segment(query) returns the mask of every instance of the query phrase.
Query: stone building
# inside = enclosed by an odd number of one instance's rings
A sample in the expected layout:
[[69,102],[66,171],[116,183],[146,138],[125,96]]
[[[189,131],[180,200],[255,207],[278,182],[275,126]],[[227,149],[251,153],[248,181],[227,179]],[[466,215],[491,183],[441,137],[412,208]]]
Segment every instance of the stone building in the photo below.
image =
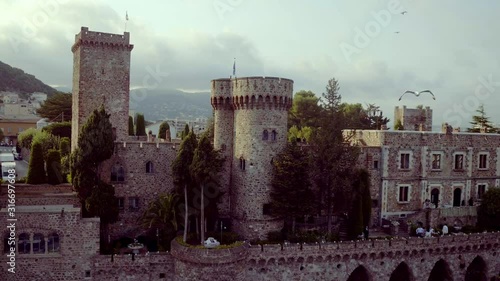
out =
[[[467,133],[455,131],[449,126],[445,125],[442,132],[433,132],[426,130],[432,127],[432,120],[426,119],[425,124],[425,129],[420,131],[411,129],[398,131],[376,130],[362,130],[354,132],[353,141],[361,147],[361,154],[359,164],[370,171],[372,178],[372,197],[374,201],[376,217],[374,223],[380,222],[381,219],[392,219],[405,218],[425,208],[445,208],[450,215],[461,212],[466,216],[475,215],[474,210],[464,211],[467,206],[477,204],[481,199],[482,194],[489,189],[500,185],[500,161],[499,134]],[[414,116],[415,110],[409,110],[404,107],[402,113],[396,106],[396,120],[401,116]],[[407,121],[402,122],[405,127],[415,128],[419,121],[405,117]],[[429,107],[425,110],[427,118],[431,116]],[[461,211],[451,211],[451,208],[461,208]]]
[[400,121],[404,129],[404,130],[417,131],[432,131],[432,109],[428,106],[424,108],[420,107],[413,109],[407,108],[404,105],[402,108],[395,106],[394,122]]

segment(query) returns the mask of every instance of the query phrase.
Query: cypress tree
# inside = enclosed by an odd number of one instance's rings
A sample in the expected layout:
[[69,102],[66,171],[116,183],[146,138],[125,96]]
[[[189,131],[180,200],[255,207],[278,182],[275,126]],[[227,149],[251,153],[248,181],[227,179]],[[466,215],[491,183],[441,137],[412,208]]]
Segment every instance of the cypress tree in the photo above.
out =
[[134,136],[135,135],[134,132],[134,124],[133,117],[131,116],[129,116],[128,125],[128,131],[130,136]]
[[41,184],[46,183],[46,177],[44,164],[44,160],[42,144],[36,141],[32,144],[31,151],[30,160],[28,170],[26,183],[31,184]]
[[61,154],[58,150],[52,149],[51,148],[48,152],[47,161],[47,181],[49,184],[56,185],[62,183],[64,180],[61,170]]
[[139,136],[146,136],[146,131],[144,115],[142,114],[137,114],[137,116],[136,121],[137,119],[136,126],[136,135]]

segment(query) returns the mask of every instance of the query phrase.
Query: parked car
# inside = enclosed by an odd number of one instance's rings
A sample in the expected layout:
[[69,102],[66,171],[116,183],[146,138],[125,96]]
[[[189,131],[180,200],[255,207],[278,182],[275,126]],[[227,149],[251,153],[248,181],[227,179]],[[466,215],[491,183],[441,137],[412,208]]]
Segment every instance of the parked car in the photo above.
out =
[[210,237],[205,241],[204,242],[204,246],[207,248],[214,248],[218,246],[220,246],[220,242],[218,242],[215,238],[211,237]]

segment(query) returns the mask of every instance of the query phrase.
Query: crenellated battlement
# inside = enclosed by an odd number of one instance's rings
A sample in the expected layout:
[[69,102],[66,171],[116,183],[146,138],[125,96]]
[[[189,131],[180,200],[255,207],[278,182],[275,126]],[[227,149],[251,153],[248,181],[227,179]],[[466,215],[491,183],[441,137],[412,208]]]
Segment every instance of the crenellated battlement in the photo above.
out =
[[88,27],[82,27],[80,33],[75,36],[75,42],[71,49],[73,53],[82,45],[86,46],[90,46],[115,49],[121,48],[130,51],[133,49],[133,45],[129,43],[130,37],[128,32],[124,32],[124,35],[99,32],[88,31]]
[[288,110],[292,107],[293,87],[293,80],[283,78],[271,77],[245,77],[241,78],[212,80],[212,91],[211,103],[214,109],[218,110],[223,109],[265,109]]

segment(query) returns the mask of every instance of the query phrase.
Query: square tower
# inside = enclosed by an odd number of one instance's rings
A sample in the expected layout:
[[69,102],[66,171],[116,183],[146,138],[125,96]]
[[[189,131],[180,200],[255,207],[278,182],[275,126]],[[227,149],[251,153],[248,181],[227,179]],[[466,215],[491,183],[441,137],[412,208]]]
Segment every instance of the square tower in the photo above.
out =
[[432,111],[428,105],[427,107],[419,106],[414,109],[407,108],[406,106],[400,107],[396,106],[395,109],[394,121],[396,122],[400,121],[403,127],[403,130],[414,131],[432,131]]
[[129,44],[129,33],[125,31],[124,35],[89,31],[87,27],[82,27],[80,33],[75,36],[75,42],[71,49],[74,55],[73,76],[72,105],[72,151],[76,148],[79,132],[82,126],[93,111],[103,105],[110,117],[116,141],[126,140],[128,133],[129,99],[130,73],[130,58],[133,45]]

